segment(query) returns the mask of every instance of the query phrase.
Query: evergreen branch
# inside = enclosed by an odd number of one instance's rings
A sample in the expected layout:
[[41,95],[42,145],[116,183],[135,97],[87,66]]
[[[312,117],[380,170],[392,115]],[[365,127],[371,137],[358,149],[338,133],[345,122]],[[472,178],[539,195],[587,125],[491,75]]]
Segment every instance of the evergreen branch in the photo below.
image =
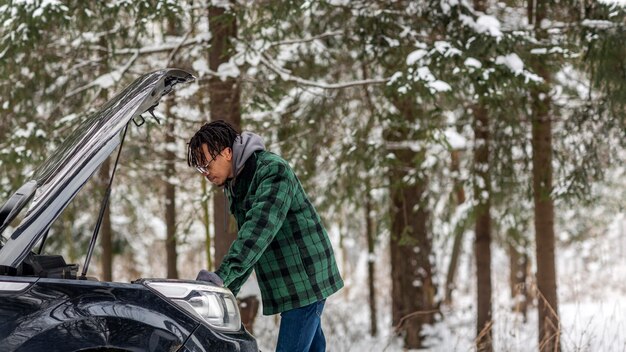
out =
[[360,80],[337,83],[329,83],[312,81],[299,77],[293,75],[286,70],[273,64],[270,59],[263,54],[259,55],[261,63],[280,76],[283,81],[292,82],[306,86],[314,87],[324,89],[342,89],[357,86],[377,84],[386,84],[391,78],[381,78]]
[[306,38],[287,40],[269,43],[269,47],[283,45],[295,44],[311,42],[315,40],[322,39],[328,37],[344,34],[344,32],[342,31],[329,31],[316,36],[314,36]]

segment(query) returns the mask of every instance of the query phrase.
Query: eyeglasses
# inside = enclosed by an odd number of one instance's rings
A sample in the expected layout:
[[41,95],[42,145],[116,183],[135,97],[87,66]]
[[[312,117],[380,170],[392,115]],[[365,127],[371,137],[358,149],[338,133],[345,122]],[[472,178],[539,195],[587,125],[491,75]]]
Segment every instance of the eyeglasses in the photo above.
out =
[[195,167],[197,171],[203,174],[209,173],[208,172],[209,170],[212,162],[215,161],[215,160],[219,154],[217,154],[209,161],[203,166],[197,166]]

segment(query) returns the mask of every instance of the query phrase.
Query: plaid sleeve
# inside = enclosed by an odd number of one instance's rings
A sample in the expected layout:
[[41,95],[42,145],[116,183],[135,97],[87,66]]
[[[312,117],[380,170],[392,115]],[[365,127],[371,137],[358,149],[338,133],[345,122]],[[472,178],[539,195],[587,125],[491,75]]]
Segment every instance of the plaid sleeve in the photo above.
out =
[[230,289],[234,296],[237,296],[241,288],[253,272],[253,268],[251,268],[242,275],[238,277],[228,285],[229,290]]
[[290,207],[294,189],[292,182],[288,174],[286,166],[280,163],[272,163],[259,166],[256,177],[260,180],[250,210],[246,213],[244,222],[240,226],[236,240],[234,241],[216,273],[224,280],[224,285],[233,291],[238,291],[245,280],[239,279],[248,274],[280,229]]

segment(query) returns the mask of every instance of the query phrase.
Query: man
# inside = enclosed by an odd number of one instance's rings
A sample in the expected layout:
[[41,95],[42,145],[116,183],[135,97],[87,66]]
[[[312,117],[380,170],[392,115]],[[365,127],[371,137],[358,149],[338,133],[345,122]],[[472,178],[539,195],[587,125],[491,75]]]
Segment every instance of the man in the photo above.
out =
[[191,139],[188,145],[188,164],[194,167],[213,184],[224,187],[230,206],[230,211],[235,217],[238,227],[237,237],[216,272],[201,270],[196,279],[227,287],[236,295],[254,268],[262,295],[263,315],[281,314],[281,321],[276,351],[325,351],[325,339],[321,326],[321,316],[326,298],[344,286],[338,270],[330,241],[318,215],[290,166],[284,159],[265,150],[261,137],[250,132],[239,133],[229,124],[221,120],[205,124]]

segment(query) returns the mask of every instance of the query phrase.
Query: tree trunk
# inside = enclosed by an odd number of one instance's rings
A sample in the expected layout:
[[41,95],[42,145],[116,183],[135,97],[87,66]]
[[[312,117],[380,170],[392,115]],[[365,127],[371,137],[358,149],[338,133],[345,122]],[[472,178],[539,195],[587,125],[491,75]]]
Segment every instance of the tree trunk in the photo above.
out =
[[476,219],[475,228],[475,249],[477,280],[477,331],[476,346],[478,351],[492,351],[492,323],[491,300],[492,293],[491,280],[491,254],[490,250],[491,234],[490,200],[491,194],[489,163],[489,148],[490,144],[489,121],[486,109],[481,105],[475,105],[474,110],[474,122],[473,126],[475,138],[474,155],[474,168],[473,173],[474,179],[475,215]]
[[[536,241],[538,305],[539,339],[540,351],[560,351],[560,324],[558,312],[555,258],[554,207],[552,197],[552,128],[549,114],[550,108],[550,80],[549,71],[542,61],[536,60],[532,62],[534,71],[544,79],[544,83],[531,91],[532,107],[532,145],[534,221]],[[547,0],[536,0],[535,17],[535,31],[538,39],[545,39],[548,35],[539,25],[546,18]]]
[[246,296],[246,297],[237,299],[237,302],[240,309],[240,313],[242,322],[245,328],[250,334],[254,335],[254,321],[260,306],[260,302],[256,296]]
[[[509,234],[510,277],[510,287],[511,297],[514,303],[513,307],[513,311],[521,313],[525,322],[527,321],[528,291],[526,281],[527,281],[528,265],[529,265],[528,256],[525,250],[519,251],[519,244]],[[526,249],[526,245],[524,245],[522,249]],[[522,240],[523,244],[527,241]]]
[[[344,281],[350,280],[352,275],[353,269],[350,262],[348,254],[349,250],[346,250],[345,241],[345,237],[342,235],[340,235],[339,242],[339,249],[341,264],[341,270],[340,274]],[[340,234],[349,232],[347,223],[349,218],[347,207],[340,210],[342,220],[339,220],[338,225],[340,230]],[[350,297],[351,289],[350,285],[344,285],[347,286],[342,289],[342,294],[347,297]]]
[[203,196],[202,203],[203,221],[205,233],[205,247],[207,263],[207,270],[212,271],[214,270],[212,261],[211,250],[211,246],[212,244],[210,228],[209,203],[209,198],[208,187],[206,178],[202,177],[202,188]]
[[373,223],[371,216],[372,208],[372,201],[369,187],[367,187],[365,203],[365,207],[366,233],[368,248],[368,277],[369,295],[370,317],[370,336],[377,336],[377,316],[375,282],[375,263],[374,259],[375,241],[375,237]]
[[[112,262],[113,258],[112,243],[112,229],[110,217],[110,205],[107,205],[104,213],[99,235],[99,238],[102,251],[101,256],[101,264],[102,272],[101,280],[109,282],[113,280],[112,273]],[[102,187],[101,188],[104,193],[110,180],[110,158],[107,158],[102,164],[99,171],[99,174]]]
[[[455,287],[455,278],[458,267],[458,262],[461,252],[463,236],[465,229],[458,226],[454,237],[454,241],[446,278],[445,304],[450,305],[452,304],[452,294]],[[463,204],[465,201],[465,195],[462,183],[458,176],[454,176],[454,187],[457,206]],[[458,174],[460,167],[460,150],[453,150],[451,154],[451,172],[454,174]]]
[[[236,18],[234,14],[225,12],[224,8],[213,6],[209,6],[209,24],[212,35],[211,44],[209,51],[209,66],[212,71],[217,71],[220,64],[228,62],[231,56],[230,39],[236,37],[237,33]],[[210,114],[212,120],[224,120],[232,124],[239,130],[241,123],[240,100],[240,87],[235,79],[229,78],[223,81],[215,76],[209,80]],[[215,266],[219,267],[223,258],[227,253],[230,246],[236,237],[236,226],[230,217],[226,198],[221,189],[215,191],[213,200],[214,208],[213,220],[214,226]]]
[[[212,35],[211,44],[209,51],[209,66],[212,71],[217,71],[220,64],[228,62],[232,55],[231,44],[231,39],[237,37],[237,26],[235,14],[226,12],[224,8],[209,5],[209,24]],[[230,123],[240,130],[241,122],[240,89],[238,81],[232,78],[222,80],[213,76],[209,81],[210,113],[212,120],[224,120]],[[215,234],[214,244],[215,248],[215,266],[218,268],[237,235],[236,225],[229,213],[227,200],[222,190],[217,190],[214,194],[214,214],[213,214]],[[243,297],[238,301],[243,324],[249,331],[253,330],[254,321],[258,312],[259,302],[255,296]]]
[[[211,218],[209,210],[209,205],[212,199],[210,190],[208,180],[204,177],[202,177],[201,185],[202,189],[202,199],[201,204],[205,237],[205,246],[207,270],[214,271],[215,269],[213,259],[212,261],[213,256],[211,255],[213,243],[211,233]],[[209,112],[206,106],[208,102],[206,98],[208,95],[208,91],[201,89],[198,92],[198,102],[200,111],[202,116],[206,116]],[[200,83],[202,88],[204,88],[204,84]]]
[[391,240],[392,274],[393,324],[397,326],[399,331],[405,334],[405,348],[422,348],[421,330],[423,325],[433,321],[434,293],[434,287],[432,283],[431,267],[429,259],[430,251],[430,241],[427,235],[426,225],[428,213],[420,203],[424,192],[424,184],[419,184],[394,190],[392,198],[392,236]]
[[[403,180],[414,177],[414,171],[422,162],[425,156],[399,144],[391,149],[395,156],[395,163],[390,169],[391,201],[391,237],[390,241],[392,280],[392,321],[398,332],[404,334],[405,348],[422,348],[422,325],[434,322],[435,306],[434,302],[435,288],[432,281],[431,248],[431,239],[428,230],[428,216],[426,196],[427,180],[424,176],[419,177],[411,184]],[[406,120],[403,126],[393,126],[386,133],[387,143],[405,142],[413,138],[409,121],[415,121],[419,113],[411,100],[396,101],[396,106]]]
[[[536,244],[538,304],[540,337],[541,351],[554,351],[560,349],[560,324],[558,315],[555,258],[554,211],[551,195],[552,184],[551,147],[551,123],[549,117],[538,113],[543,108],[539,108],[534,111],[532,132],[533,154],[533,186]],[[534,96],[535,103],[541,105],[539,96]]]
[[[178,278],[177,263],[176,219],[176,186],[169,181],[174,177],[176,172],[175,165],[176,156],[174,152],[167,148],[165,154],[165,211],[166,235],[167,278]],[[175,144],[174,127],[174,123],[172,120],[172,112],[173,96],[166,100],[166,106],[167,126],[165,138],[165,142],[166,146]]]
[[540,343],[543,351],[553,351],[559,349],[560,325],[558,316],[556,286],[555,253],[554,216],[553,202],[551,197],[552,183],[552,170],[551,161],[552,157],[551,128],[551,122],[546,111],[542,111],[546,107],[547,101],[541,101],[538,94],[533,94],[533,123],[532,130],[533,158],[533,191],[534,203],[537,267],[538,310],[539,314]]
[[511,297],[514,301],[516,300],[518,288],[517,287],[518,283],[519,267],[520,254],[516,247],[516,245],[513,240],[509,239],[508,250],[509,250],[510,270],[509,281],[510,287]]
[[[171,179],[175,177],[176,173],[176,156],[169,146],[175,145],[176,141],[175,134],[175,126],[172,108],[174,104],[174,96],[170,96],[165,99],[165,111],[166,119],[165,142],[166,148],[164,156],[164,161],[165,167],[164,174],[165,208],[166,240],[165,244],[166,254],[167,278],[178,279],[177,262],[176,215],[176,185],[171,183]],[[177,24],[175,18],[169,18],[167,22],[167,35],[178,35]]]
[[[491,219],[490,215],[491,197],[491,182],[489,162],[490,134],[489,119],[484,103],[480,102],[474,106],[474,114],[473,126],[475,138],[474,154],[473,185],[475,204],[474,211],[476,220],[475,225],[475,241],[474,245],[476,262],[477,282],[477,332],[476,345],[477,351],[492,351],[492,321],[491,298],[492,294],[491,277],[491,253],[490,249],[491,237]],[[487,0],[474,0],[474,6],[477,11],[486,12],[487,6]]]

